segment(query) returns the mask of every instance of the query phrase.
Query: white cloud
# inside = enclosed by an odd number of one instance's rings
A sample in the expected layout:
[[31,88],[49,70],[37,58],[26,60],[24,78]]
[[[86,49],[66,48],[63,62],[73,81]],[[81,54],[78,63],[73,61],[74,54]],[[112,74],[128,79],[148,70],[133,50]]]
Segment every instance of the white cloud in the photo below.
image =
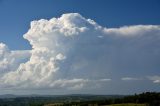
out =
[[130,77],[124,77],[122,78],[121,79],[121,80],[126,81],[133,81],[140,80],[142,79]]
[[149,80],[153,81],[153,83],[160,83],[160,76],[150,76],[146,78],[150,79]]
[[[84,79],[70,79],[72,80],[64,79],[58,79],[60,80],[56,80],[50,84],[51,89],[52,88],[56,87],[56,88],[60,87],[58,88],[65,88],[73,90],[77,90],[81,89],[85,87],[90,87],[88,88],[95,87],[96,87],[97,83],[100,85],[104,83],[105,82],[107,82],[111,80],[112,79],[100,79],[96,80]],[[90,86],[88,86],[89,83]]]
[[[118,73],[117,71],[125,69],[128,70],[134,68],[141,69],[141,66],[152,67],[160,60],[156,57],[159,57],[160,51],[159,46],[160,48],[160,26],[156,25],[141,25],[129,26],[118,28],[106,28],[99,25],[91,19],[86,19],[77,13],[71,13],[67,14],[64,14],[59,18],[53,18],[49,20],[42,19],[37,21],[32,21],[31,26],[27,33],[24,36],[25,39],[29,41],[33,49],[30,51],[31,55],[28,61],[22,63],[21,59],[23,56],[23,54],[28,55],[25,51],[8,51],[7,47],[3,44],[1,44],[0,48],[0,70],[5,70],[10,71],[3,75],[0,79],[0,85],[4,87],[32,89],[50,88],[57,89],[55,88],[70,89],[80,89],[89,87],[93,86],[97,84],[102,85],[107,82],[112,80],[107,78],[110,71],[114,71],[114,73]],[[136,80],[133,78],[122,78],[122,80]],[[10,67],[11,63],[14,68],[8,69],[8,63]]]
[[8,72],[13,71],[15,71],[22,62],[28,61],[28,60],[30,56],[30,51],[26,50],[20,51],[10,51],[8,47],[3,43],[0,43],[0,75],[1,75]]
[[147,34],[148,36],[148,33],[155,33],[159,34],[160,28],[159,29],[160,26],[156,25],[158,26],[154,25],[136,25],[132,26],[126,26],[118,28],[108,28],[110,29],[105,28],[104,31],[105,32],[113,35],[124,36],[130,37],[137,36],[143,36]]

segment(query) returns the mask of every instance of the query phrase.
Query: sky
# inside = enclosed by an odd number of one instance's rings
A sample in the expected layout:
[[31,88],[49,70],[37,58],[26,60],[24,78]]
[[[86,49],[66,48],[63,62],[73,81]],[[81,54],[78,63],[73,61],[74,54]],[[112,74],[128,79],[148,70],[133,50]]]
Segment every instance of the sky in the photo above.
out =
[[0,0],[0,78],[0,94],[4,94],[8,93],[15,94],[69,94],[73,93],[76,94],[131,94],[149,91],[155,91],[160,92],[160,22],[160,1],[158,0],[88,0],[80,0],[78,1],[72,0],[6,0]]

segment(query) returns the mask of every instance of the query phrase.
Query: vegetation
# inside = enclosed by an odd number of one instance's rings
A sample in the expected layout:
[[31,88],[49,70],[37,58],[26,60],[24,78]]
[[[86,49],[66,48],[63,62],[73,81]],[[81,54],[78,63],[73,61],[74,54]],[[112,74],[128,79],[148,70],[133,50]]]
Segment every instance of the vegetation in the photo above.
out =
[[144,92],[146,93],[131,95],[127,96],[113,95],[115,96],[95,95],[74,95],[58,96],[54,96],[30,97],[22,97],[8,98],[4,98],[0,99],[0,106],[160,106],[160,93],[152,92]]
[[124,104],[118,104],[106,105],[107,106],[148,106],[145,104],[141,104],[129,103],[124,103],[126,104],[122,103]]

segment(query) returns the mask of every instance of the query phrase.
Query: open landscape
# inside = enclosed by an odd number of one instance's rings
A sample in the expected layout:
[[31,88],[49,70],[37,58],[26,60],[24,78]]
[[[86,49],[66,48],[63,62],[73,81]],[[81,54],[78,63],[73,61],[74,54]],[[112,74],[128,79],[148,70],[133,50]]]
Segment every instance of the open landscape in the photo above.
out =
[[4,94],[2,98],[2,95],[0,101],[0,106],[159,106],[160,104],[160,93],[152,92],[146,92],[146,93],[131,95],[93,95],[84,95],[80,94],[74,95],[57,95],[53,96],[49,95],[42,96],[38,95],[27,96],[25,95],[21,96],[11,95],[13,96],[9,95],[4,97]]
[[131,103],[128,103],[124,104],[118,104],[106,105],[104,106],[149,106],[146,104],[139,104]]

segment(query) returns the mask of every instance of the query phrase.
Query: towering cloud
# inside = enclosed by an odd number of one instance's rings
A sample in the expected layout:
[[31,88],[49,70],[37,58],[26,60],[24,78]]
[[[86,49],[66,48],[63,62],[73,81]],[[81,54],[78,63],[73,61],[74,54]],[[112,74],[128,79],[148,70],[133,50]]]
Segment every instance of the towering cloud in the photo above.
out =
[[[29,31],[24,35],[24,38],[29,41],[33,49],[30,51],[31,55],[29,59],[27,58],[28,61],[22,63],[18,59],[18,63],[13,62],[16,60],[17,61],[16,52],[8,51],[8,48],[3,44],[0,45],[0,70],[6,70],[7,72],[3,74],[0,80],[0,84],[4,87],[19,88],[21,89],[26,88],[30,89],[49,88],[54,89],[58,88],[67,89],[80,89],[90,87],[100,87],[104,85],[106,86],[105,83],[111,81],[111,77],[124,70],[126,72],[136,70],[145,70],[148,72],[156,67],[160,69],[158,62],[160,62],[160,26],[156,25],[142,25],[128,26],[117,28],[106,28],[99,25],[93,20],[84,18],[80,14],[76,13],[71,13],[67,14],[63,14],[60,18],[53,18],[49,20],[42,19],[37,21],[32,21]],[[9,68],[8,64],[12,64],[14,68]],[[22,58],[22,57],[18,55],[18,58]]]

